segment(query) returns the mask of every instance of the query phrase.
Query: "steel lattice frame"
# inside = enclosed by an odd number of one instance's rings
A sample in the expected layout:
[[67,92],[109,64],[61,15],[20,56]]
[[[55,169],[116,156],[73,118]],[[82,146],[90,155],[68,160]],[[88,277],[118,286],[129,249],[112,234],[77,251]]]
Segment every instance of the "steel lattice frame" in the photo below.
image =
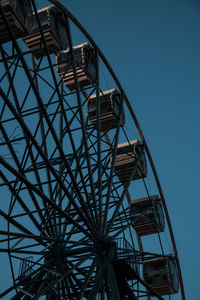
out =
[[[156,255],[151,251],[144,252],[141,239],[137,238],[131,223],[129,211],[130,199],[134,198],[133,188],[149,193],[144,180],[140,183],[131,182],[131,177],[135,173],[140,156],[136,161],[131,172],[130,180],[122,184],[114,173],[114,164],[116,157],[117,143],[140,137],[143,143],[142,153],[146,152],[156,191],[162,199],[174,253],[177,262],[182,299],[185,299],[180,267],[173,232],[159,180],[150,154],[140,127],[130,104],[116,76],[97,45],[74,16],[57,1],[51,0],[53,4],[63,12],[68,23],[67,30],[76,88],[75,92],[70,92],[64,85],[56,70],[55,54],[50,54],[41,30],[41,36],[45,49],[45,55],[37,61],[24,45],[22,40],[16,40],[2,9],[0,9],[12,41],[0,47],[1,56],[0,63],[0,92],[1,100],[0,123],[0,146],[1,150],[0,161],[0,184],[5,202],[0,211],[2,223],[0,251],[8,254],[13,285],[1,292],[0,298],[9,299],[11,294],[14,299],[76,299],[129,299],[150,298],[149,294],[158,299],[164,299],[143,281],[140,268],[144,257]],[[89,95],[103,93],[102,74],[100,67],[103,65],[113,85],[108,88],[116,87],[121,93],[126,115],[134,129],[134,136],[120,126],[120,116],[117,127],[110,132],[100,131],[100,104],[97,100],[97,127],[93,126],[87,119],[86,106]],[[97,76],[96,81],[86,89],[81,89],[78,82],[73,50],[73,36],[70,32],[70,26],[76,26],[83,36],[95,48]],[[128,291],[127,298],[122,298],[115,265],[116,257],[125,257],[133,267],[134,275],[130,281],[124,280],[123,284]],[[37,8],[33,0],[32,6],[37,16]]]

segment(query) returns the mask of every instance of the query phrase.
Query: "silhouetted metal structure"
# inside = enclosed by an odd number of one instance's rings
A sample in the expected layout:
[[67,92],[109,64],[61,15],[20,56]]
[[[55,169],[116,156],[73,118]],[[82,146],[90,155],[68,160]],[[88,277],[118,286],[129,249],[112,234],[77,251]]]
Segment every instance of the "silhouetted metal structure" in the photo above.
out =
[[[171,294],[176,294],[185,299],[179,261],[172,229],[160,183],[150,154],[140,127],[130,104],[116,76],[100,50],[92,39],[81,25],[68,10],[55,0],[48,1],[51,5],[44,7],[47,1],[21,0],[0,0],[0,95],[1,99],[0,114],[0,185],[2,202],[0,208],[1,229],[0,252],[7,253],[11,271],[12,285],[5,287],[0,293],[0,298],[16,300],[41,299],[53,300],[76,299],[110,299],[119,300],[151,298],[161,299]],[[157,254],[151,249],[144,250],[142,236],[156,237],[161,251]],[[174,253],[166,256],[162,233],[165,228],[165,219],[168,226]],[[155,192],[152,197],[145,180],[147,176]],[[72,43],[78,30],[80,40],[85,42],[77,45]],[[132,199],[136,194],[140,194],[144,198]]]

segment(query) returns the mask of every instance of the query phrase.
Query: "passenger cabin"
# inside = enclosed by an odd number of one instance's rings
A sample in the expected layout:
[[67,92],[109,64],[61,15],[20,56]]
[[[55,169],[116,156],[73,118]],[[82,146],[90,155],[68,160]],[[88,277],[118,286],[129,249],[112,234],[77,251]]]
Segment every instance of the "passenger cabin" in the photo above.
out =
[[66,29],[66,21],[65,16],[54,6],[52,5],[41,9],[37,12],[39,23],[38,22],[37,17],[34,12],[31,18],[31,25],[29,29],[29,35],[24,38],[24,41],[29,49],[31,50],[33,55],[37,58],[42,57],[45,53],[45,47],[42,36],[40,30],[40,26],[48,49],[49,54],[55,52],[68,48],[68,37]]
[[132,200],[130,206],[130,211],[132,223],[134,228],[139,236],[143,236],[160,232],[163,232],[165,227],[164,216],[161,201],[158,196],[154,195],[153,196]]
[[[120,93],[115,89],[111,89],[99,94],[100,108],[100,127],[101,131],[106,131],[117,127],[118,122],[120,122],[120,126],[124,126],[125,121],[125,117],[123,108],[122,97]],[[97,96],[98,95],[94,94],[89,99],[87,103],[87,115],[89,120],[95,125],[96,125],[97,121],[97,109],[96,105],[97,101]]]
[[[121,182],[124,182],[130,178],[134,165],[135,162],[139,155],[141,154],[142,146],[141,142],[138,140],[134,140],[129,142],[121,144],[118,144],[117,148],[117,152],[116,159],[114,165],[114,169],[116,174]],[[147,165],[146,161],[145,154],[143,153],[137,166],[135,172],[132,177],[131,180],[135,180],[143,178],[147,176]]]
[[[26,28],[28,20],[28,17],[32,16],[31,15],[31,9],[30,0],[0,0],[1,7],[10,27],[13,33],[15,38],[19,38],[25,36],[23,35],[27,34]],[[2,44],[8,42],[12,40],[11,36],[5,22],[4,21],[2,13],[0,13],[0,43]]]
[[[73,52],[78,83],[80,88],[86,87],[94,82],[96,78],[96,70],[95,55],[94,50],[88,42],[73,47]],[[72,57],[69,49],[57,54],[57,67],[58,73],[67,87],[72,91],[76,89],[76,84],[74,76],[73,67]]]
[[145,282],[159,294],[162,295],[166,295],[178,293],[179,287],[179,283],[176,263],[175,258],[170,255],[167,255],[163,257],[157,257],[145,260],[143,263],[143,277]]

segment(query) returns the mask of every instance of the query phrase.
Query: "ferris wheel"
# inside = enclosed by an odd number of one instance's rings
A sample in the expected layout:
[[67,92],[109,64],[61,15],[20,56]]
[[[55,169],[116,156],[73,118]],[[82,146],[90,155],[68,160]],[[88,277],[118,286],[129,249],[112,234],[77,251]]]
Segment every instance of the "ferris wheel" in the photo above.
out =
[[162,189],[146,142],[133,110],[120,83],[108,62],[94,41],[74,16],[61,4],[55,0],[44,1],[24,0],[1,0],[0,5],[0,150],[0,181],[1,195],[0,218],[1,222],[0,243],[1,261],[8,259],[7,268],[3,271],[9,278],[7,286],[1,286],[0,299],[24,300],[31,299],[65,300],[88,299],[116,299],[185,299],[184,290],[180,266],[173,233]]

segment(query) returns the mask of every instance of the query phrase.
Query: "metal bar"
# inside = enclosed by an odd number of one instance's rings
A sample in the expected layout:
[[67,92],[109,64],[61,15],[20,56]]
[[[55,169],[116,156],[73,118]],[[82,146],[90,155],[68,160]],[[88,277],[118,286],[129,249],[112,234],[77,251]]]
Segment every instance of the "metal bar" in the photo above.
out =
[[[64,158],[64,155],[63,150],[61,147],[55,131],[53,128],[48,116],[41,98],[33,82],[33,80],[31,74],[30,74],[25,61],[23,57],[22,53],[15,39],[1,7],[0,8],[0,13],[1,13],[6,25],[10,35],[11,35],[13,41],[13,45],[17,51],[23,67],[34,93],[37,98],[40,105],[45,118],[48,125],[51,130],[51,132],[63,160],[71,178],[74,185],[77,190],[77,193],[79,197],[79,199],[83,201],[81,193],[79,193],[79,191],[75,181],[72,173],[67,163]],[[77,210],[82,217],[85,221],[85,225],[87,226],[90,231],[92,231],[87,221],[83,215],[73,199],[70,196],[65,186],[60,182],[61,187],[62,186],[72,203],[77,209]],[[21,121],[22,124],[23,122],[22,128],[25,129],[25,132],[32,137],[32,135],[30,131],[22,120],[18,114],[17,116],[14,108],[10,102],[9,103],[9,108],[16,117],[16,119]],[[31,139],[34,145],[40,154],[50,167],[50,166],[47,159],[46,158],[42,153],[35,140]],[[0,93],[3,99],[7,101],[6,103],[8,104],[8,100],[4,93],[2,89],[0,89]],[[53,168],[51,168],[51,170],[55,177],[60,181],[59,177]],[[33,4],[34,6],[34,1]]]
[[81,259],[79,259],[78,263],[74,264],[72,268],[67,270],[63,275],[58,278],[55,279],[49,286],[50,287],[45,288],[41,291],[39,295],[36,295],[39,297],[43,295],[45,295],[48,290],[56,285],[60,282],[68,277],[76,268],[82,264],[92,256],[92,254],[85,256]]
[[74,78],[76,91],[76,95],[77,101],[79,108],[79,113],[82,126],[82,133],[85,149],[85,153],[88,167],[88,171],[90,180],[91,190],[92,195],[92,199],[94,206],[94,210],[97,223],[96,222],[98,228],[99,225],[98,222],[98,215],[97,210],[96,199],[94,191],[94,186],[91,169],[89,157],[88,147],[87,138],[87,132],[85,126],[84,118],[83,116],[83,112],[81,108],[81,99],[79,91],[79,85],[78,81],[77,76],[75,61],[73,50],[72,42],[69,25],[68,18],[67,19],[67,27],[66,27],[69,40],[69,48],[71,55],[73,71]]
[[[112,150],[112,158],[110,170],[110,175],[108,183],[108,188],[107,192],[106,205],[104,214],[103,229],[105,232],[107,218],[108,214],[108,213],[110,198],[112,183],[112,181],[114,173],[114,166],[116,158],[117,152],[117,148],[119,136],[120,126],[122,114],[122,107],[123,103],[122,100],[124,99],[121,99],[120,108],[120,114],[119,119],[117,124],[117,128],[116,130],[114,148],[110,150]],[[111,149],[111,145],[110,140],[107,134],[106,135],[107,142],[109,145]]]
[[[40,111],[39,110],[38,114],[40,121],[40,130],[42,138],[43,144],[44,154],[48,160],[48,153],[46,140],[44,124],[42,117],[42,112]],[[49,169],[47,167],[45,168],[46,172],[47,180],[49,181],[48,188],[50,199],[54,200],[53,199],[52,192],[52,187],[50,183],[51,178]],[[35,74],[35,78],[33,79],[36,87],[39,93],[39,89],[37,77],[35,71],[36,71],[34,58],[32,54],[31,55],[31,61],[32,69]],[[40,188],[42,188],[40,183],[40,178],[38,172],[37,173],[37,180],[38,178]],[[58,234],[54,231],[54,226],[52,229],[54,234]],[[33,160],[35,164],[35,160],[33,158]],[[39,106],[39,102],[37,101],[37,102]],[[42,189],[40,190],[44,191]],[[55,223],[55,218],[54,221]],[[51,219],[50,222],[51,224]],[[55,229],[56,231],[56,226]],[[37,99],[36,97],[36,101]]]
[[[33,137],[32,134],[25,124],[24,122],[16,112],[10,101],[5,95],[2,89],[0,87],[0,94],[2,98],[7,104],[12,113],[16,116],[16,119],[19,123],[23,129],[25,133],[29,136],[29,138],[40,154],[43,159],[49,167],[54,176],[58,181],[60,185],[70,200],[72,204],[76,209],[79,214],[84,221],[85,224],[91,232],[91,228],[88,225],[87,221],[83,215],[80,209],[72,198],[64,184],[61,182],[59,177],[56,171],[49,163],[48,160],[41,150],[39,146]],[[21,180],[25,182],[29,185],[42,196],[42,198],[46,196],[42,194],[42,193],[35,188],[30,182],[18,173],[1,158],[1,160],[2,164],[7,165],[8,169],[10,169],[12,173],[13,173],[18,177],[23,179]],[[46,202],[50,201],[50,202],[53,207],[53,201],[46,197]],[[68,168],[69,170],[69,165]],[[70,172],[71,174],[71,169]]]
[[86,279],[81,289],[77,300],[81,300],[83,297],[86,289],[88,285],[93,272],[96,265],[95,257],[94,259],[87,274]]
[[41,252],[39,251],[35,251],[21,250],[15,249],[9,250],[11,249],[7,250],[9,249],[4,249],[0,248],[0,253],[9,253],[9,254],[13,253],[17,253],[31,255],[29,254],[34,255],[41,255]]
[[[32,232],[30,231],[25,227],[15,220],[14,220],[8,215],[1,210],[0,211],[0,215],[5,219],[11,224],[17,228],[21,231],[28,235],[32,236]],[[37,241],[40,242],[42,241],[40,239],[38,240],[36,235],[34,239]],[[43,245],[46,245],[44,244],[46,243],[42,242]],[[9,234],[8,235],[9,237]]]
[[73,138],[72,133],[69,126],[66,114],[64,112],[63,115],[68,132],[73,151],[73,155],[74,155],[77,166],[77,169],[79,172],[85,193],[87,200],[88,207],[90,211],[90,215],[88,212],[84,202],[81,202],[82,206],[92,225],[95,229],[95,223],[94,216],[93,216],[90,204],[90,200],[89,197],[88,192],[84,183],[85,180],[82,172],[82,168],[80,166],[79,160],[77,155],[77,151],[75,147],[74,139]]
[[112,294],[112,298],[116,300],[121,300],[121,298],[119,292],[118,285],[115,274],[113,266],[111,263],[109,263],[107,268],[107,272],[108,280],[109,280]]
[[[43,236],[39,235],[34,235],[29,231],[30,233],[25,234],[21,233],[11,232],[1,230],[0,233],[0,234],[8,236],[12,236],[17,238],[21,238],[36,239],[37,237],[37,241],[50,241],[48,242],[56,241],[56,239],[52,237]],[[11,218],[11,222],[12,224],[12,220]],[[20,224],[19,222],[18,224]]]
[[107,233],[108,234],[118,213],[121,205],[126,194],[132,178],[134,174],[136,171],[138,165],[145,149],[145,145],[144,144],[141,148],[141,152],[140,153],[134,162],[132,170],[131,169],[129,180],[124,184],[124,188],[122,193],[118,204],[110,220],[106,231]]
[[[50,205],[54,208],[56,208],[59,213],[65,218],[69,220],[75,227],[79,228],[80,231],[84,233],[90,238],[92,238],[89,232],[86,230],[75,221],[74,220],[68,213],[60,209],[52,200],[47,197],[33,185],[24,177],[19,173],[11,166],[6,162],[5,162],[1,156],[0,157],[0,163],[8,170],[16,176],[18,176],[20,179],[22,181],[31,188],[36,193],[42,198]],[[30,233],[29,231],[25,233]]]
[[104,281],[104,276],[105,272],[107,269],[109,264],[113,258],[115,252],[113,247],[111,247],[108,252],[106,256],[100,264],[98,270],[96,277],[96,279],[92,289],[88,296],[88,300],[94,300],[101,286],[103,279]]
[[[2,124],[0,124],[0,129],[6,142],[7,142],[7,145],[16,164],[20,172],[24,175],[23,170],[21,166],[17,156],[11,144],[7,135],[6,130],[4,130],[4,128]],[[17,95],[16,91],[14,87],[10,72],[8,68],[7,62],[4,63],[4,64],[7,74],[9,82],[10,83],[14,101],[17,108],[18,113],[21,114],[21,111]],[[40,208],[34,195],[31,190],[28,190],[31,198],[36,208],[36,209],[40,209]],[[2,47],[0,44],[0,48],[2,56],[4,57],[4,53],[2,49]],[[41,212],[39,212],[39,215],[42,222],[43,218],[43,217]],[[29,141],[27,140],[26,140],[27,142]],[[38,226],[39,228],[39,223]]]
[[148,291],[152,293],[152,295],[155,295],[153,296],[161,300],[165,300],[164,298],[160,296],[157,292],[142,280],[139,275],[135,272],[135,276],[136,278]]
[[101,190],[102,180],[102,172],[101,149],[101,126],[100,122],[101,108],[100,98],[99,85],[99,68],[98,55],[98,51],[95,49],[96,75],[96,112],[97,120],[96,124],[97,138],[97,154],[98,174],[98,180],[97,178],[98,184],[98,211],[99,209],[98,216],[98,220],[100,228],[102,227],[102,194]]
[[7,183],[7,179],[6,177],[0,169],[0,176],[6,184],[10,190],[13,196],[15,196],[17,200],[21,206],[24,210],[26,212],[29,214],[30,218],[35,226],[39,231],[40,233],[41,231],[41,227],[37,220],[31,213],[31,212],[28,207],[22,199],[18,194],[14,188],[13,188],[11,184]]

